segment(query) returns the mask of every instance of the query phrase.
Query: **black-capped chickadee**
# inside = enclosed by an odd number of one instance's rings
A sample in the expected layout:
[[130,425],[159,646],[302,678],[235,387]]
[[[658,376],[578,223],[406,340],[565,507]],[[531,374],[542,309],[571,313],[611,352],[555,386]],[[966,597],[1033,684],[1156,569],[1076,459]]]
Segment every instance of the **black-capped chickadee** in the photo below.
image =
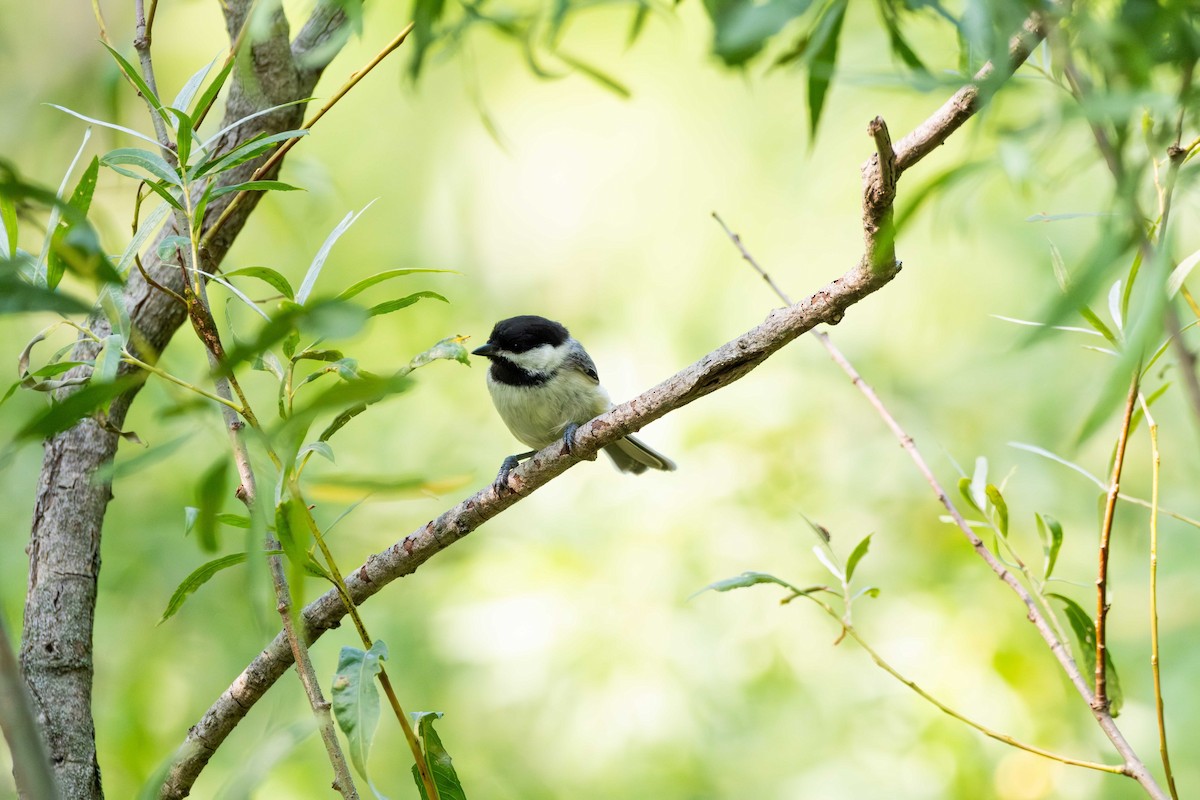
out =
[[[512,434],[520,441],[535,450],[506,458],[496,479],[496,487],[507,487],[508,474],[522,460],[560,439],[570,451],[576,428],[613,407],[609,394],[599,383],[596,365],[581,344],[559,323],[540,316],[524,315],[502,320],[495,325],[487,342],[472,353],[490,359],[487,385],[497,411]],[[649,468],[671,471],[677,465],[631,435],[604,447],[606,452],[620,471],[640,474]]]

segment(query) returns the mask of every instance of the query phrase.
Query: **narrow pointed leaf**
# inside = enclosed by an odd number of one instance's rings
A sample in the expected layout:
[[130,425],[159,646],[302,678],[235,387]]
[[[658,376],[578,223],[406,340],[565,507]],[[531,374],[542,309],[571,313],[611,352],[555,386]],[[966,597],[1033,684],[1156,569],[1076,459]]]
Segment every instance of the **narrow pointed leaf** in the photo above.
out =
[[[218,74],[200,96],[197,101],[194,109],[189,109],[193,116],[198,119],[208,109],[223,86],[233,66],[234,60],[228,59]],[[174,104],[180,107],[178,103]]]
[[296,301],[301,304],[305,303],[309,296],[334,244],[373,203],[373,201],[357,213],[349,212],[327,237],[312,262],[296,295]]
[[[139,148],[119,148],[105,154],[100,160],[102,164],[111,168],[119,166],[130,166],[135,167],[162,181],[178,187],[182,185],[181,179],[174,169],[159,155],[151,151]],[[145,179],[145,176],[135,174],[132,176]],[[128,171],[117,170],[123,174],[130,175]]]
[[[1055,593],[1049,593],[1045,596],[1058,600],[1063,604],[1068,621],[1076,642],[1076,648],[1080,658],[1084,679],[1090,683],[1096,671],[1096,631],[1094,622],[1085,610],[1071,598]],[[1116,669],[1113,663],[1111,648],[1106,657],[1105,674],[1111,714],[1116,717],[1123,703],[1123,695]]]
[[873,534],[867,534],[858,544],[847,559],[845,573],[846,571],[846,581],[849,582],[852,578],[858,564],[868,551],[871,539]]
[[848,0],[834,0],[817,24],[810,47],[816,49],[808,73],[808,102],[810,122],[810,136],[815,139],[829,87],[835,71],[838,46],[843,22],[848,4]]
[[993,520],[1002,536],[1007,537],[1008,533],[1008,510],[1007,505],[998,487],[992,484],[987,484],[985,492],[993,511]]
[[[433,722],[443,715],[439,712],[417,712],[411,715],[415,724],[417,735],[421,740],[426,761],[438,793],[440,800],[466,800],[466,794],[453,766],[452,760],[433,726]],[[415,764],[411,769],[423,800],[429,800]]]
[[275,289],[289,300],[294,300],[295,294],[289,282],[282,274],[275,270],[264,266],[252,266],[237,269],[223,273],[226,278],[241,277],[252,277],[265,282]]
[[188,80],[170,104],[173,110],[182,110],[186,113],[197,91],[221,56],[217,56],[206,65],[197,70]]
[[228,461],[220,459],[203,474],[197,488],[197,503],[198,513],[193,527],[200,547],[207,552],[216,552],[218,545],[216,532],[217,524],[217,517],[224,504],[227,488]]
[[114,333],[105,337],[100,351],[97,356],[92,378],[93,382],[102,382],[109,383],[116,379],[122,356],[122,352],[125,343],[124,338],[120,333]]
[[51,311],[66,314],[86,313],[90,309],[89,305],[74,297],[58,291],[30,284],[7,266],[13,262],[0,262],[0,314]]
[[111,383],[88,385],[57,402],[48,409],[38,414],[21,428],[15,436],[16,440],[43,439],[72,427],[82,419],[107,406],[111,400],[130,388],[144,380],[144,374],[131,374],[119,378]]
[[707,591],[725,592],[740,588],[744,588],[759,584],[768,583],[774,584],[799,592],[796,588],[789,583],[770,574],[752,571],[747,571],[739,575],[712,583],[698,590],[690,596],[694,597]]
[[359,294],[366,289],[385,281],[395,278],[420,273],[440,273],[459,274],[452,270],[421,268],[412,268],[410,269],[395,269],[377,273],[355,283],[338,294],[337,298],[343,300],[349,299]]
[[182,606],[187,599],[209,580],[219,572],[230,567],[243,563],[247,560],[247,553],[242,552],[223,556],[207,562],[196,569],[181,582],[172,595],[159,621],[159,625],[174,615]]
[[[63,255],[64,243],[68,235],[79,222],[62,222],[54,232],[48,254],[46,278],[47,286],[52,289],[56,287],[69,266]],[[98,178],[99,160],[94,157],[80,179],[68,203],[84,217],[88,214]]]
[[368,315],[372,317],[391,313],[409,306],[424,298],[436,299],[446,303],[450,302],[443,296],[433,291],[421,291],[409,295],[405,297],[381,303],[371,307],[368,311]]
[[211,198],[216,198],[229,193],[245,191],[306,191],[302,188],[276,180],[254,180],[222,187],[212,190]]
[[158,142],[153,138],[132,129],[102,120],[86,116],[60,105],[49,103],[48,105],[70,115],[87,122],[124,133],[147,142],[152,145],[158,146]]
[[1044,558],[1043,577],[1048,580],[1052,575],[1063,540],[1063,532],[1061,524],[1055,518],[1048,514],[1036,513],[1038,531],[1043,545]]
[[110,53],[117,62],[121,69],[137,89],[140,94],[146,99],[155,110],[162,114],[163,108],[161,101],[145,82],[136,68],[118,52],[107,44],[102,42],[102,44]]

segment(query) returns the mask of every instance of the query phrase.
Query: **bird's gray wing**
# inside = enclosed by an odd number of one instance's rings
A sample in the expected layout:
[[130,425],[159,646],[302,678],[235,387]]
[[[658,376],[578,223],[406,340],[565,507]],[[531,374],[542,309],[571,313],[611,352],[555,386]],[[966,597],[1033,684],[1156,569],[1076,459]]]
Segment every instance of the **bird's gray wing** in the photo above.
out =
[[586,375],[593,381],[598,384],[599,382],[598,373],[595,365],[592,359],[586,351],[580,346],[574,346],[570,351],[565,362],[565,366],[576,370]]

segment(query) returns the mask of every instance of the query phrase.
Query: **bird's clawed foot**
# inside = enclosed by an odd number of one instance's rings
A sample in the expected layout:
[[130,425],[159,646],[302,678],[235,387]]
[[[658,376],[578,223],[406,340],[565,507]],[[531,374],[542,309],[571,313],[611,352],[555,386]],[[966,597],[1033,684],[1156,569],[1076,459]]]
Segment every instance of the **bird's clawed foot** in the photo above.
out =
[[519,465],[520,461],[533,455],[537,451],[531,451],[524,453],[510,456],[505,458],[493,483],[493,487],[498,494],[507,491],[512,491],[512,487],[509,484],[510,473]]

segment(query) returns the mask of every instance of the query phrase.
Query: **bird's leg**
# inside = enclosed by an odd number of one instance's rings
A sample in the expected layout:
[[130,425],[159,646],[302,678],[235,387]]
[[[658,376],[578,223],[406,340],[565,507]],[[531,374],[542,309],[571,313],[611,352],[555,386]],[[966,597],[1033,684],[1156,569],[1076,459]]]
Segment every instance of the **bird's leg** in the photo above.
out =
[[580,425],[576,423],[568,423],[565,428],[562,438],[566,453],[569,454],[573,452],[575,442],[574,441],[575,434]]
[[532,456],[538,451],[528,451],[528,452],[512,455],[505,458],[495,479],[493,485],[496,491],[499,492],[510,488],[508,483],[510,474],[519,464],[519,462]]

